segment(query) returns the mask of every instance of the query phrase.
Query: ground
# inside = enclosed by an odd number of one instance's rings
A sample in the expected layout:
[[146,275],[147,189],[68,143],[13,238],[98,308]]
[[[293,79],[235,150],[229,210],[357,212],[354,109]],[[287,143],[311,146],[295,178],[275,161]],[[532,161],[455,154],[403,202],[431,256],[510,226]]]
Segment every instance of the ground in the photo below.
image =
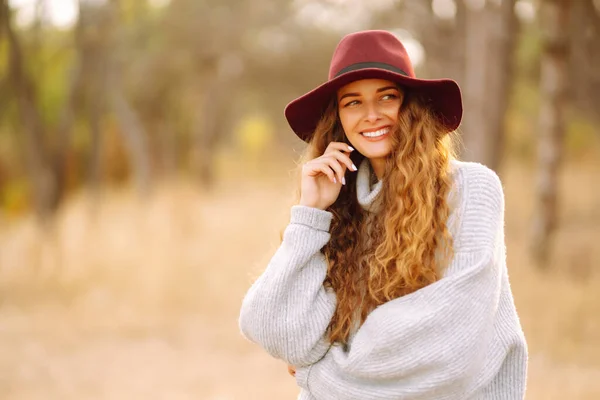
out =
[[[40,233],[31,217],[0,221],[0,267],[0,399],[12,400],[45,399],[199,399],[208,400],[251,399],[295,399],[298,389],[281,361],[274,360],[239,334],[237,320],[241,299],[254,278],[260,273],[279,242],[279,234],[287,221],[294,180],[284,172],[268,180],[250,179],[223,180],[212,192],[204,193],[187,180],[160,185],[150,198],[140,200],[128,189],[108,189],[99,201],[92,201],[84,191],[73,196],[61,210],[49,234]],[[506,230],[509,272],[515,300],[530,348],[529,378],[527,400],[600,399],[600,247],[596,243],[600,235],[600,193],[595,186],[600,168],[571,166],[561,175],[561,227],[556,236],[552,258],[545,271],[533,267],[527,256],[528,229],[533,202],[533,176],[526,167],[514,165],[501,173],[506,195]]]

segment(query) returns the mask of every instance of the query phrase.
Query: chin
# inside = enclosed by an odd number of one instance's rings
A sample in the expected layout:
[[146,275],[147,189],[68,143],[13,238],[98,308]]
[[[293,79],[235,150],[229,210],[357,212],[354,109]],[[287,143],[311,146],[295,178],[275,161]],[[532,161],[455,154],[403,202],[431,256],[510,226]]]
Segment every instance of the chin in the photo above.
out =
[[391,154],[392,150],[392,146],[389,139],[385,139],[378,141],[372,142],[366,141],[363,136],[358,136],[360,137],[352,138],[356,140],[350,140],[352,146],[358,150],[361,154],[368,158],[384,158]]
[[391,153],[391,149],[387,148],[388,149],[374,149],[364,148],[361,150],[359,149],[360,153],[364,155],[365,157],[370,159],[377,158],[387,158]]

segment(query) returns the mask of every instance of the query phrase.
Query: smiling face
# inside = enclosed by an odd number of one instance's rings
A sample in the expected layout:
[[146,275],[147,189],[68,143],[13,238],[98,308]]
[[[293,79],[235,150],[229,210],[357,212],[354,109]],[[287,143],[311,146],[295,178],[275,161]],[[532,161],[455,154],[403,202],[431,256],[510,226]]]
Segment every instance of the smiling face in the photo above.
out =
[[352,146],[369,159],[378,177],[381,177],[386,158],[392,151],[390,136],[392,129],[396,123],[404,95],[403,91],[393,82],[381,79],[364,79],[349,83],[338,90],[337,94],[339,118],[346,135]]

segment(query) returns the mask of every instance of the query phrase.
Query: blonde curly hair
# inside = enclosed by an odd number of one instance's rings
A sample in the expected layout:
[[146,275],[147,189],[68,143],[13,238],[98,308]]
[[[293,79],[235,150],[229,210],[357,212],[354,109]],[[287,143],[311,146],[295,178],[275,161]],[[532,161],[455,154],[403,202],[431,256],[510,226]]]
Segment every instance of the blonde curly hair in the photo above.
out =
[[[322,250],[329,264],[324,284],[337,294],[337,306],[327,331],[330,342],[347,345],[351,331],[363,323],[370,312],[379,305],[422,288],[438,280],[452,257],[452,238],[446,225],[450,212],[447,197],[451,188],[450,161],[454,158],[453,135],[447,133],[420,96],[407,91],[392,136],[393,149],[387,160],[381,193],[381,210],[375,213],[365,211],[358,203],[356,193],[356,173],[346,174],[347,184],[343,186],[336,202],[327,209],[333,214],[330,241]],[[307,161],[322,155],[331,141],[348,142],[338,117],[337,102],[333,99],[319,123],[301,160]],[[354,163],[359,166],[364,158],[357,150],[350,154]]]

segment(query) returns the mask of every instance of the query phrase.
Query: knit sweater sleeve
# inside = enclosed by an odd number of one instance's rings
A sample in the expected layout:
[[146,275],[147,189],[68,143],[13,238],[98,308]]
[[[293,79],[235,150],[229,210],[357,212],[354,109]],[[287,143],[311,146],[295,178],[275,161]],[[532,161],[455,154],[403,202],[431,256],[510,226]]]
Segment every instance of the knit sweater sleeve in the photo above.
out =
[[[348,351],[334,345],[320,361],[310,366],[297,369],[296,382],[319,400],[432,399],[465,399],[483,390],[482,386],[490,384],[513,345],[511,332],[521,330],[512,312],[499,310],[502,283],[505,279],[504,214],[504,201],[501,183],[494,172],[478,164],[474,164],[459,174],[458,184],[462,185],[458,221],[458,232],[454,234],[454,257],[442,279],[418,291],[386,303],[373,310],[356,334]],[[512,392],[519,392],[519,382],[502,382],[503,387],[517,386]],[[493,398],[515,400],[521,396],[500,395]],[[515,379],[522,378],[518,370]]]
[[335,293],[324,288],[323,283],[326,277],[327,263],[321,250],[330,238],[329,230],[333,214],[326,211],[297,205],[291,208],[291,220],[284,232],[282,243],[270,261],[266,269],[250,288],[242,302],[239,323],[242,332],[245,337],[261,346],[274,357],[296,366],[310,365],[323,357],[329,347],[324,333],[333,315],[336,304]]

